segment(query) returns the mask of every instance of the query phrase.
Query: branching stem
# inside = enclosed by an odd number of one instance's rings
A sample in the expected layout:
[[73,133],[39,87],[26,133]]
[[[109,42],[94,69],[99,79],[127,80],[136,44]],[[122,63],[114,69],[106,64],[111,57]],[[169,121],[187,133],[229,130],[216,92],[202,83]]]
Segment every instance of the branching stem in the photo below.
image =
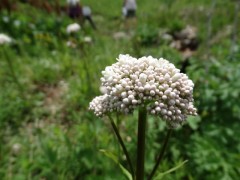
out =
[[169,141],[170,135],[171,137],[172,129],[169,129],[165,138],[164,143],[161,150],[156,163],[153,169],[148,178],[148,180],[151,180],[155,174],[160,164],[162,159],[168,143]]
[[113,119],[109,116],[108,116],[111,122],[111,125],[114,131],[121,146],[126,157],[128,164],[130,168],[130,171],[132,175],[133,180],[135,175],[133,166],[128,152],[124,143],[121,137],[117,127],[116,126],[116,125]]

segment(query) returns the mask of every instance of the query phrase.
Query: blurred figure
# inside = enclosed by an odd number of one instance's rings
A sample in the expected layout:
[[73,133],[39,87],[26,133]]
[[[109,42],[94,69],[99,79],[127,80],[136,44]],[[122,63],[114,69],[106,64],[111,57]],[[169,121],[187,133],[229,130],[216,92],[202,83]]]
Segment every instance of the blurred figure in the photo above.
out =
[[68,14],[70,18],[75,19],[79,19],[81,24],[83,24],[85,20],[89,21],[89,22],[94,29],[96,29],[95,23],[93,21],[91,17],[91,11],[90,7],[86,6],[81,7],[80,2],[79,0],[67,0],[68,6]]
[[127,18],[131,18],[136,16],[136,11],[137,7],[136,0],[124,0],[122,11],[124,17]]
[[80,18],[81,20],[82,16],[82,7],[80,5],[79,0],[67,0],[68,6],[68,14],[70,18],[75,19]]
[[186,73],[187,67],[191,65],[190,59],[194,53],[197,49],[199,45],[199,40],[197,36],[197,28],[193,26],[187,25],[185,28],[180,31],[174,32],[172,34],[173,40],[171,44],[170,43],[170,47],[172,47],[178,50],[182,53],[183,59],[182,63],[181,64],[181,71],[182,73]]
[[96,28],[95,23],[93,21],[91,17],[91,11],[90,7],[86,6],[83,6],[82,12],[84,19],[84,20],[88,20],[91,25],[95,30]]
[[136,27],[137,20],[136,22],[136,11],[137,7],[136,0],[124,0],[122,10],[123,18],[125,19],[124,24],[124,29],[130,33],[134,33],[133,32],[132,30]]

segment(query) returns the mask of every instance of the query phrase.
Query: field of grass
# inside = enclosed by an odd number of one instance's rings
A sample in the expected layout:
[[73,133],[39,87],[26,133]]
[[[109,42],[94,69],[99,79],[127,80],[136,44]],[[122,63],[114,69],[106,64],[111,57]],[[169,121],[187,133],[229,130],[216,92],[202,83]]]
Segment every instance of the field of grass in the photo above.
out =
[[[18,3],[18,9],[9,14],[4,10],[0,12],[0,32],[12,37],[14,41],[11,45],[0,45],[0,179],[9,180],[42,179],[50,180],[55,179],[117,180],[126,179],[118,165],[99,150],[105,149],[117,155],[121,163],[127,168],[127,162],[115,137],[108,119],[98,118],[88,110],[89,102],[99,94],[101,71],[115,62],[119,54],[129,54],[136,57],[146,56],[150,55],[157,58],[163,57],[175,64],[180,69],[184,60],[182,53],[170,46],[170,42],[162,37],[164,33],[177,32],[189,25],[196,28],[199,45],[197,49],[189,59],[191,65],[187,67],[186,73],[195,83],[194,96],[199,116],[188,118],[188,122],[182,127],[174,130],[167,152],[158,172],[164,172],[186,160],[189,160],[183,167],[161,178],[168,180],[186,179],[191,180],[237,180],[240,176],[240,106],[239,102],[240,94],[240,65],[239,61],[240,55],[240,21],[239,1],[235,0],[138,0],[137,19],[124,22],[121,13],[122,1],[96,0],[82,0],[81,3],[91,7],[97,30],[93,30],[87,21],[77,35],[67,35],[66,30],[67,25],[76,22],[65,15],[48,14],[43,10],[32,7],[27,4]],[[149,116],[148,120],[146,145],[147,147],[145,171],[149,172],[152,168],[167,129],[165,123],[158,118]],[[119,129],[134,162],[136,162],[137,124],[137,113],[132,116],[120,116],[118,123]],[[67,46],[69,40],[78,45],[74,49]],[[92,43],[85,42],[86,37],[91,37]]]

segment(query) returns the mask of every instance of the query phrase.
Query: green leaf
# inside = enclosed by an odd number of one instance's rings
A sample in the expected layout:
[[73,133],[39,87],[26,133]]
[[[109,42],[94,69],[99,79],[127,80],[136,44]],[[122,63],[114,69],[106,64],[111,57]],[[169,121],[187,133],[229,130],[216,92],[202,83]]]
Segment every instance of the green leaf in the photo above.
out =
[[189,116],[187,119],[187,121],[189,125],[191,128],[191,129],[196,130],[197,129],[199,125],[197,124],[199,124],[201,120],[200,116]]
[[188,160],[186,160],[180,163],[176,166],[164,172],[158,173],[156,177],[155,176],[154,180],[161,180],[164,176],[173,172],[174,171],[175,171],[183,166]]
[[130,172],[123,166],[119,163],[117,156],[110,152],[106,150],[102,149],[100,149],[100,153],[101,152],[106,156],[113,160],[117,165],[119,165],[120,168],[125,176],[130,180],[132,180],[132,176]]

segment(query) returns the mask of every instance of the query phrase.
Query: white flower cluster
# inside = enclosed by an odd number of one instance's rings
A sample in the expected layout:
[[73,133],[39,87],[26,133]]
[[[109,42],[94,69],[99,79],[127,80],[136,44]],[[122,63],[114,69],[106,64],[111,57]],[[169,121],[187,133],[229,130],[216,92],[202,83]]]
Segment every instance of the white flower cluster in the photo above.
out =
[[106,94],[105,94],[101,96],[98,96],[91,101],[90,104],[89,109],[93,110],[94,112],[97,116],[101,116],[105,114],[105,112],[106,114],[109,108],[108,107],[108,100],[111,100],[109,99],[110,97]]
[[104,95],[94,98],[90,104],[89,109],[94,111],[97,116],[102,116],[114,111],[126,113],[132,113],[134,109],[138,108],[140,106],[145,106],[150,114],[159,116],[167,122],[170,126],[175,127],[185,121],[188,115],[196,115],[196,109],[193,105],[193,96],[192,96],[194,84],[190,79],[172,64],[163,58],[157,59],[150,56],[137,59],[128,55],[119,55],[118,62],[108,67],[102,72],[103,76],[101,79],[102,85],[104,88]]
[[85,36],[83,40],[85,43],[92,43],[92,38],[89,36]]
[[77,46],[77,44],[71,41],[67,41],[66,45],[69,47],[74,48],[78,47]]
[[81,28],[81,26],[79,24],[75,23],[68,25],[66,30],[68,34],[74,33],[78,32]]
[[11,43],[12,41],[12,39],[8,36],[4,34],[0,34],[0,45],[7,44]]

